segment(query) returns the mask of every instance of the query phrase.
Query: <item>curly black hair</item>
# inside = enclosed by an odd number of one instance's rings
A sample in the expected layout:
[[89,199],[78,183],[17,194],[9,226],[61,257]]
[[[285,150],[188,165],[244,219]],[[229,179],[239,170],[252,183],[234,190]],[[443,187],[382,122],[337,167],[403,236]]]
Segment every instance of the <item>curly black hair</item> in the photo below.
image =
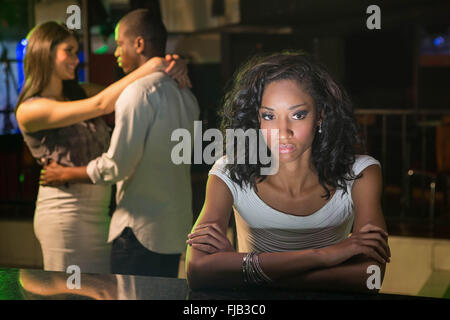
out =
[[[330,75],[326,68],[312,56],[304,52],[285,51],[265,56],[255,56],[241,66],[235,74],[230,90],[224,96],[224,107],[222,117],[222,130],[231,129],[259,129],[260,125],[258,113],[264,90],[268,84],[280,80],[295,80],[313,98],[317,114],[322,116],[322,133],[315,135],[312,146],[312,162],[318,173],[319,181],[326,193],[323,197],[330,199],[330,191],[327,186],[346,191],[346,181],[356,179],[360,177],[353,174],[352,167],[355,161],[355,153],[363,149],[363,143],[359,136],[351,102],[346,92]],[[257,164],[240,164],[232,162],[227,164],[231,179],[241,187],[248,185],[256,189],[256,184],[263,181],[267,176],[261,174],[261,168],[265,167],[258,158]],[[245,142],[245,155],[249,150],[249,141]],[[236,146],[233,153],[237,153]],[[271,150],[266,150],[269,155]]]

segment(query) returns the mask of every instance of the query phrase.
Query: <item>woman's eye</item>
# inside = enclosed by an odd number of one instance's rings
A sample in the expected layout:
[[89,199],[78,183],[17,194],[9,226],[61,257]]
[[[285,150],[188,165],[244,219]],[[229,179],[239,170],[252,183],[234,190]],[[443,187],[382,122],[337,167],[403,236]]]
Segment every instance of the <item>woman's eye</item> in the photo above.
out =
[[70,48],[66,48],[68,49],[65,49],[65,52],[68,54],[73,55],[77,55],[78,53],[78,51],[74,49]]
[[269,113],[263,113],[261,114],[261,118],[263,118],[265,120],[271,120],[273,119],[273,115]]
[[295,113],[293,117],[295,118],[293,119],[299,120],[304,119],[306,117],[307,113],[306,111],[302,111]]

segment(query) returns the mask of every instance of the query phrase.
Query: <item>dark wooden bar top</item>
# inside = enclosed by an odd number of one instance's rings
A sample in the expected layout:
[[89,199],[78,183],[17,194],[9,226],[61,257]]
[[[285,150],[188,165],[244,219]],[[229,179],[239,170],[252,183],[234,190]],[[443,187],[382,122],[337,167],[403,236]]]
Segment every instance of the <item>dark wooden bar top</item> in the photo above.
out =
[[132,300],[418,300],[441,300],[423,297],[387,294],[380,293],[376,294],[351,293],[333,292],[307,292],[299,290],[284,290],[260,288],[254,289],[212,290],[204,290],[194,291],[190,290],[185,279],[106,274],[104,275],[79,273],[79,289],[73,273],[41,271],[43,270],[25,269],[0,268],[0,300]]

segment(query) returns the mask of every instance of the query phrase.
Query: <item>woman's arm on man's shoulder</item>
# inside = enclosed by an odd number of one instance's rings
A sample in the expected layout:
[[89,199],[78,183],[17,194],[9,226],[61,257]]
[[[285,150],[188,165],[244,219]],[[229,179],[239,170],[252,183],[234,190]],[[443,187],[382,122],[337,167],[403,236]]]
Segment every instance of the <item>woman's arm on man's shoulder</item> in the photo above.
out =
[[[105,86],[94,83],[90,83],[84,82],[86,83],[80,83],[80,85],[88,97],[92,97],[94,96],[106,88]],[[113,127],[114,127],[115,123],[115,112],[113,112],[102,116],[103,120],[107,123],[108,126]]]
[[131,83],[140,78],[157,71],[165,71],[169,63],[166,59],[158,57],[154,57],[132,72],[95,95],[89,98],[75,101],[60,101],[44,98],[31,99],[19,105],[16,114],[17,121],[22,131],[31,132],[68,126],[82,121],[110,113],[114,110],[115,103],[121,92]]

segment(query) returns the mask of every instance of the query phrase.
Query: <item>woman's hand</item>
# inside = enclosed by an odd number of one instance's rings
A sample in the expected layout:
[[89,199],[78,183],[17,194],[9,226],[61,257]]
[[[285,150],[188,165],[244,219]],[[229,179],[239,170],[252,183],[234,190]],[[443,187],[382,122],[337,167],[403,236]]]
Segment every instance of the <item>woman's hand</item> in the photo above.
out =
[[49,164],[44,166],[44,167],[41,171],[40,178],[40,182],[38,182],[42,185],[54,186],[58,186],[62,185],[66,182],[64,176],[65,178],[65,173],[66,167],[62,166],[51,160]]
[[221,252],[234,251],[234,249],[227,237],[220,229],[216,224],[212,223],[206,223],[197,225],[192,233],[188,235],[188,240],[185,242],[190,245],[194,248],[209,254],[212,254],[220,251]]
[[[183,88],[187,86],[190,88],[192,87],[190,80],[188,76],[187,64],[184,59],[180,58],[178,54],[167,54],[165,58],[159,57],[153,57],[147,61],[135,71],[138,78],[142,77],[155,72],[165,72],[172,78],[178,82],[180,88]],[[107,111],[111,112],[114,110],[109,110]]]
[[175,54],[171,55],[172,54],[166,54],[165,59],[168,63],[168,65],[164,71],[171,77],[177,81],[181,89],[187,86],[187,87],[192,88],[192,86],[188,74],[187,64],[185,60],[180,58],[179,55]]
[[381,264],[385,264],[386,262],[390,262],[390,255],[391,257],[390,249],[387,242],[388,234],[382,229],[376,226],[369,224],[365,224],[359,231],[355,232],[348,238],[334,245],[319,249],[319,253],[322,255],[324,264],[327,267],[335,266],[353,257],[354,256],[362,254],[377,261]]

